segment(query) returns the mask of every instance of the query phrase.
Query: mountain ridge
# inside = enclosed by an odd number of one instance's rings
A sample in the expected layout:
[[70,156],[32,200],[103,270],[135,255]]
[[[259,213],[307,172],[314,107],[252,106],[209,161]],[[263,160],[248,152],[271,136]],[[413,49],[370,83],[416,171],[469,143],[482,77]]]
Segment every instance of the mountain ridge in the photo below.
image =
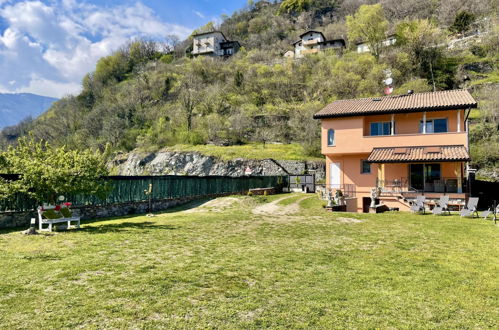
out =
[[28,118],[36,118],[50,108],[58,99],[31,93],[0,93],[0,130],[6,127],[13,126]]

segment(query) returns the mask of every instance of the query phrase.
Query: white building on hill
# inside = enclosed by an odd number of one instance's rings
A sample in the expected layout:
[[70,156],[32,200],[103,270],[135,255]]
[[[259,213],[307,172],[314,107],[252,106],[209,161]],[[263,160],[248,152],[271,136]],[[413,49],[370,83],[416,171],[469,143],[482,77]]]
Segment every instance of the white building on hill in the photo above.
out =
[[200,55],[213,56],[228,57],[234,55],[239,50],[240,46],[239,41],[231,41],[226,38],[222,32],[218,31],[212,31],[210,32],[202,33],[193,35],[193,49],[191,54],[196,56]]
[[[356,44],[357,48],[357,52],[360,53],[368,52],[371,50],[366,42],[359,42],[357,43]],[[386,47],[394,45],[396,42],[396,37],[395,35],[391,35],[385,39],[382,43],[383,46]]]
[[301,58],[306,55],[311,54],[317,53],[324,50],[329,49],[334,49],[340,51],[344,49],[346,44],[344,39],[326,40],[323,34],[319,31],[310,30],[300,35],[300,40],[293,43],[294,47],[294,58]]

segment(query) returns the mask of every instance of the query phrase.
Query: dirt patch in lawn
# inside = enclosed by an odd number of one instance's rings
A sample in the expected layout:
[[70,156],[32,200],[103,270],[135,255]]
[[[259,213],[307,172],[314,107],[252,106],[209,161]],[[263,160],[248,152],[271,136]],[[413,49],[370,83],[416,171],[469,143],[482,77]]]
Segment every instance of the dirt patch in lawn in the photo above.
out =
[[342,223],[361,223],[365,221],[363,221],[358,219],[352,218],[343,217],[340,217],[336,218],[336,220]]
[[222,212],[232,207],[236,204],[240,204],[240,199],[232,197],[224,197],[220,198],[217,198],[206,202],[202,204],[197,207],[184,211],[186,213],[209,212]]
[[291,197],[287,196],[276,200],[270,203],[265,204],[255,207],[252,211],[253,214],[258,215],[292,215],[298,213],[300,210],[299,202],[310,197],[306,196],[299,199],[288,205],[280,205],[279,202]]

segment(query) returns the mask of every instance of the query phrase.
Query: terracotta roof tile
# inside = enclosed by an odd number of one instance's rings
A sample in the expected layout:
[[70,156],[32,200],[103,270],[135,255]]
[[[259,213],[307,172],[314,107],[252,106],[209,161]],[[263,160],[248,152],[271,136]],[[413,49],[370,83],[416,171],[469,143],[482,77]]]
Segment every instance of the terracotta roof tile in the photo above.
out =
[[446,91],[410,94],[395,96],[391,96],[345,100],[339,100],[330,104],[314,115],[314,119],[376,114],[385,113],[432,111],[441,110],[455,110],[467,108],[477,108],[477,103],[467,90],[452,90]]
[[[437,146],[415,147],[399,147],[395,148],[391,147],[374,148],[366,161],[373,163],[392,163],[438,161],[469,161],[470,157],[466,149],[463,145],[457,145],[453,146]],[[406,151],[402,152],[404,148]]]

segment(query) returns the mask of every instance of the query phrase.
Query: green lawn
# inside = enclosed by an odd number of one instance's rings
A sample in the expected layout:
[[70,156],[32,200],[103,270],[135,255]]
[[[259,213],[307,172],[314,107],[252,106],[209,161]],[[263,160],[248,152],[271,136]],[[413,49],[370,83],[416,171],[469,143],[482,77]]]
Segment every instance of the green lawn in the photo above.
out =
[[188,152],[191,151],[198,152],[205,155],[217,157],[224,160],[231,160],[239,158],[252,159],[263,159],[272,158],[278,160],[307,160],[324,161],[324,157],[315,157],[307,156],[302,146],[298,144],[265,144],[252,143],[244,145],[223,146],[207,145],[178,145],[167,148],[168,150]]
[[491,221],[464,219],[454,216],[413,215],[406,213],[390,213],[379,215],[325,213],[314,195],[280,195],[265,197],[228,197],[160,214],[151,218],[142,216],[86,223],[81,230],[27,237],[16,231],[0,231],[0,328],[194,328],[436,328],[497,328],[499,319],[498,228]]

